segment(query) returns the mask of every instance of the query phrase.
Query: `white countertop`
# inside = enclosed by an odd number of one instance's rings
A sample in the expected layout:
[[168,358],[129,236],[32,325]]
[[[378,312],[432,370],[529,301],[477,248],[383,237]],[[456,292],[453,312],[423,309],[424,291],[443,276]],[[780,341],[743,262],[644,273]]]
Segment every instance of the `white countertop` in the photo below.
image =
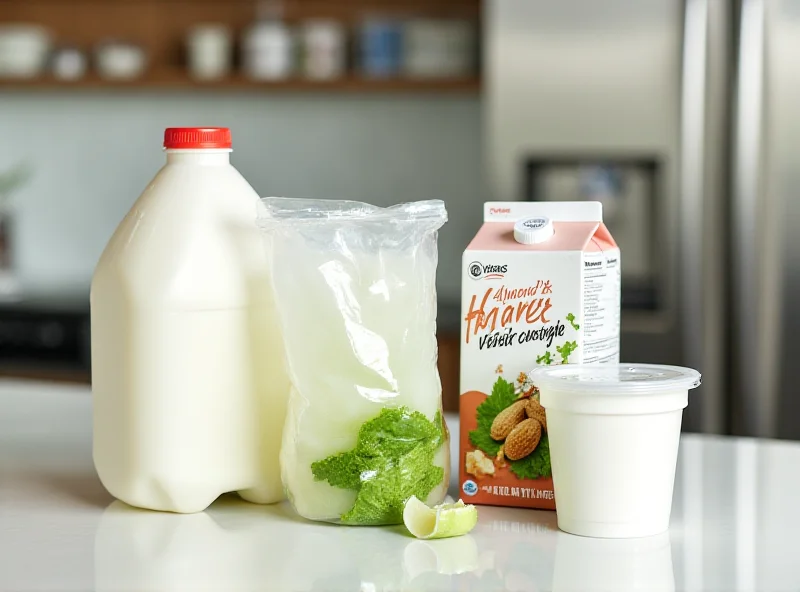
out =
[[[91,399],[87,388],[0,381],[0,591],[26,592],[35,590],[160,591],[174,590],[365,591],[427,590],[492,591],[600,590],[783,591],[800,589],[800,556],[797,543],[800,530],[800,444],[742,439],[683,436],[670,534],[625,542],[582,538],[558,532],[553,512],[481,507],[478,525],[469,536],[425,543],[408,537],[401,528],[343,527],[298,520],[287,505],[255,506],[231,496],[218,501],[205,513],[184,516],[135,510],[111,499],[96,478],[91,461]],[[457,425],[450,421],[453,442],[457,442]]]

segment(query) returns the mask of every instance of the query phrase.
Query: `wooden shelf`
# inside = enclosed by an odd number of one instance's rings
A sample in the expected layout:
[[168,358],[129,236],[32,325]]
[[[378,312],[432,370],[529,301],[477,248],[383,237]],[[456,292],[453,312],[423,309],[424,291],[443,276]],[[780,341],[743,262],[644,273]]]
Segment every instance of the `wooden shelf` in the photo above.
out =
[[92,74],[76,81],[62,81],[50,77],[31,79],[0,79],[0,91],[46,90],[50,91],[91,90],[111,90],[142,91],[151,90],[244,91],[306,93],[458,93],[474,94],[480,92],[480,79],[476,77],[447,79],[407,79],[403,78],[371,79],[352,76],[331,80],[312,80],[297,78],[274,81],[255,81],[240,75],[213,81],[198,81],[179,71],[152,72],[144,77],[126,81],[107,80]]
[[67,368],[60,368],[25,366],[16,367],[7,365],[0,365],[0,378],[22,379],[79,384],[91,385],[91,376],[88,370],[79,370]]
[[[217,23],[227,26],[235,41],[235,68],[241,67],[240,44],[244,31],[258,19],[261,0],[0,0],[0,23],[37,23],[51,33],[54,46],[75,46],[91,58],[98,45],[109,38],[133,43],[143,48],[151,70],[145,77],[129,81],[110,81],[93,74],[72,83],[46,77],[32,80],[0,80],[0,91],[40,89],[51,90],[89,89],[98,90],[188,90],[365,93],[478,93],[481,80],[476,76],[463,79],[429,80],[400,78],[379,80],[361,78],[353,71],[354,65],[350,63],[348,77],[330,81],[314,81],[301,78],[270,82],[252,81],[239,74],[220,81],[206,82],[192,80],[187,73],[186,36],[193,26],[203,23]],[[480,26],[483,0],[282,0],[284,21],[292,27],[312,18],[327,18],[342,23],[347,31],[348,54],[353,54],[359,25],[365,17],[376,15],[401,20],[411,17],[464,19]]]

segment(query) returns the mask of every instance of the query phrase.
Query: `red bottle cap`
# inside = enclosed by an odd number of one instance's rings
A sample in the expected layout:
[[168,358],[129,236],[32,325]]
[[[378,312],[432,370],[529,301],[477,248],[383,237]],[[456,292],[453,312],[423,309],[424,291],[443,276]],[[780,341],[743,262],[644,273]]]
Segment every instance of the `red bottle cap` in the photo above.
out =
[[163,145],[165,149],[230,149],[232,145],[231,138],[231,133],[229,128],[214,127],[199,127],[195,128],[166,128],[164,136],[164,143]]

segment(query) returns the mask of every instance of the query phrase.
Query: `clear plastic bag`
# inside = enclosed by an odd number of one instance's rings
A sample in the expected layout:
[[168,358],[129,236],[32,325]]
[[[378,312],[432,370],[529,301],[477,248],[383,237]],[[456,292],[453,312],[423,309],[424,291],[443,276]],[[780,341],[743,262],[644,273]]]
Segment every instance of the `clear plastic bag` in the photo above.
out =
[[402,504],[411,494],[431,503],[441,503],[449,480],[449,437],[441,412],[441,388],[437,367],[435,271],[437,263],[437,230],[444,224],[447,215],[442,201],[426,201],[381,208],[359,202],[265,198],[266,214],[260,221],[271,262],[276,302],[292,386],[281,451],[282,478],[288,496],[297,512],[304,518],[349,524],[389,524],[402,522]]

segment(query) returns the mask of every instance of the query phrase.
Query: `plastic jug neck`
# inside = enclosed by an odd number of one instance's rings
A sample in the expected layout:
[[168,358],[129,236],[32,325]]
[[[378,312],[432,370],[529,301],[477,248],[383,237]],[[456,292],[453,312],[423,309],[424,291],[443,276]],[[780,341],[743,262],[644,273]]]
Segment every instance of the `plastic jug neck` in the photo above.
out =
[[230,149],[224,149],[215,148],[211,149],[166,149],[167,164],[188,164],[206,166],[218,166],[230,164]]

